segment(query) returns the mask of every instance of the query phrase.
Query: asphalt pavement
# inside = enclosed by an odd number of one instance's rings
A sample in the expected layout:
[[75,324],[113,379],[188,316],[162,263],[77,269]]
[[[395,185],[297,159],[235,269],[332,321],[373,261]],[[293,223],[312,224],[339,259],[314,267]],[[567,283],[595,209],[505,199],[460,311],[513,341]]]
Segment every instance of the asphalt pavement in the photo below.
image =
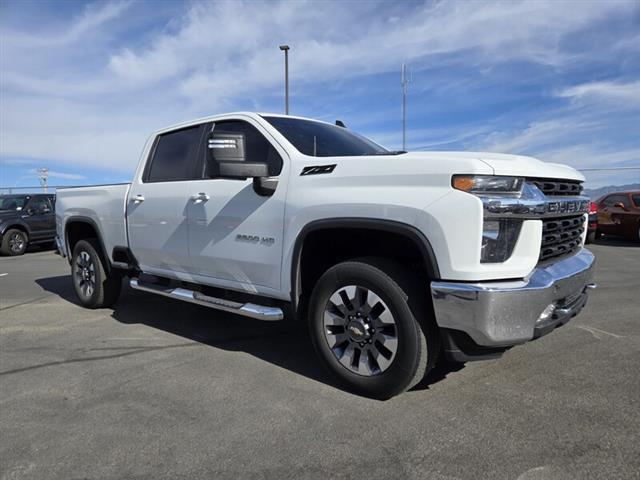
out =
[[418,388],[385,402],[355,396],[336,387],[316,360],[304,328],[291,322],[264,323],[126,289],[115,309],[87,310],[76,305],[66,262],[51,251],[36,251],[19,258],[0,257],[0,479],[123,479],[326,478],[541,479],[639,479],[640,464],[640,247],[611,239],[590,247],[598,259],[596,278],[599,288],[592,293],[585,311],[563,327],[538,340],[510,350],[500,359],[458,366],[442,364]]

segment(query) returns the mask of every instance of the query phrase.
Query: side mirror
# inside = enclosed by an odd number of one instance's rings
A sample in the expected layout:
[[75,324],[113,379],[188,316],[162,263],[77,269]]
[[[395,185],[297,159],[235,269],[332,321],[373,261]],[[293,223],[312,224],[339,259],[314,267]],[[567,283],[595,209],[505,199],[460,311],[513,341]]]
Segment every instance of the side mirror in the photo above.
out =
[[26,209],[25,212],[27,215],[31,216],[35,214],[35,212],[33,208],[30,207]]
[[245,138],[245,133],[227,132],[216,132],[215,129],[208,139],[208,150],[210,153],[207,158],[209,177],[221,177],[242,179],[251,178],[267,177],[269,175],[267,163],[252,163],[246,161]]
[[627,207],[621,202],[616,202],[614,205],[614,207],[620,208],[626,211],[627,211]]

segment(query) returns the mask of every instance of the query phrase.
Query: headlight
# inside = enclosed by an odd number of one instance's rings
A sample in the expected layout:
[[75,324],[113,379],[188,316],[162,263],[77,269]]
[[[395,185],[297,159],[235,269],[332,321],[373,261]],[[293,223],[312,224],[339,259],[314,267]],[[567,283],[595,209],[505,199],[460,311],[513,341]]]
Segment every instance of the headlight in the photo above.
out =
[[524,184],[524,178],[518,177],[497,176],[477,175],[454,175],[452,179],[452,186],[459,190],[474,194],[505,194],[520,195]]
[[511,255],[515,246],[522,224],[522,220],[506,219],[500,220],[485,220],[483,224],[483,232],[481,248],[481,263],[498,263],[506,261]]

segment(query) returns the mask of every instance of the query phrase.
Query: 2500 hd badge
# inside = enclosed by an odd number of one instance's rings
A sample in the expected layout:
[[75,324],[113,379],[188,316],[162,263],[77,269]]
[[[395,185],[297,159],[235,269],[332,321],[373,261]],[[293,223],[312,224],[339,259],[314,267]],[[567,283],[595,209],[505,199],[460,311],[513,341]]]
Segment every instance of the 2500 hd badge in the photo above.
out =
[[249,243],[258,244],[269,246],[275,243],[275,239],[272,237],[261,237],[256,235],[252,235],[238,234],[236,237],[236,241]]

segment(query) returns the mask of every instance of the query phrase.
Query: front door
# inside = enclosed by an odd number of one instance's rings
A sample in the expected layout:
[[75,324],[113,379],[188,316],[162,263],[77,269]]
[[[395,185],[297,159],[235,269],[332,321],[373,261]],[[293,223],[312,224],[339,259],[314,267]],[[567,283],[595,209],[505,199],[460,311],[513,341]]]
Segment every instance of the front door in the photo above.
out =
[[141,178],[135,180],[129,191],[127,210],[129,241],[133,252],[142,270],[148,273],[172,277],[179,272],[188,272],[190,268],[187,218],[189,203],[190,186],[196,175],[197,160],[205,125],[197,125],[162,134],[157,137],[151,152],[147,167]]
[[[278,290],[280,283],[285,197],[285,184],[280,184],[272,194],[260,194],[252,179],[241,180],[217,177],[215,171],[204,158],[203,179],[190,183],[189,195],[192,199],[188,207],[190,255],[193,273],[205,277],[205,282],[221,286],[256,292],[260,286]],[[277,177],[282,172],[284,151],[272,145],[259,125],[238,120],[216,122],[211,128],[217,133],[243,133],[245,140],[246,162],[267,162],[270,176]],[[204,157],[208,156],[208,149],[204,149]]]
[[36,196],[31,198],[25,210],[24,218],[28,224],[31,232],[30,239],[34,241],[48,239],[53,239],[55,236],[55,216],[52,205],[48,197],[44,196]]
[[620,204],[625,205],[625,209],[630,206],[627,196],[622,194],[615,194],[607,196],[599,207],[598,216],[598,228],[601,233],[621,234],[621,229],[620,225],[625,214],[626,210],[620,207]]

